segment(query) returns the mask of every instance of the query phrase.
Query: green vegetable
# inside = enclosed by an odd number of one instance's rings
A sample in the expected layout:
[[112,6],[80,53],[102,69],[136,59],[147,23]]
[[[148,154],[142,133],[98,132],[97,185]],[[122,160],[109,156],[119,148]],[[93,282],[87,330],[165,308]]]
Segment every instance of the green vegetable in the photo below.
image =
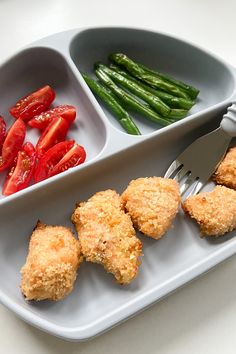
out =
[[111,54],[109,57],[112,61],[119,65],[124,66],[132,75],[148,84],[152,87],[160,89],[175,96],[180,97],[187,99],[189,99],[189,96],[177,86],[165,81],[162,79],[152,74],[148,73],[137,64],[133,61],[123,54],[118,53],[116,54]]
[[167,93],[166,92],[151,88],[151,87],[137,79],[136,79],[128,73],[117,66],[113,64],[110,64],[110,68],[114,71],[115,71],[121,75],[134,82],[147,91],[158,97],[170,107],[175,108],[180,108],[188,110],[195,104],[195,101],[190,100],[179,97],[176,97]]
[[187,110],[181,109],[171,109],[171,111],[169,115],[168,114],[168,118],[175,119],[173,120],[178,120],[183,118],[186,117],[186,116],[188,112]]
[[170,112],[170,108],[162,101],[156,96],[152,94],[144,89],[139,85],[133,81],[130,80],[117,72],[112,70],[106,66],[100,63],[96,63],[94,67],[102,69],[107,75],[117,83],[124,87],[140,98],[147,102],[157,113],[159,113],[164,116],[168,116]]
[[179,87],[190,96],[190,98],[194,99],[198,96],[199,92],[199,90],[192,86],[188,85],[181,81],[175,79],[167,75],[151,69],[141,64],[138,64],[141,68],[147,72],[156,76]]
[[170,124],[172,122],[159,116],[156,112],[151,109],[149,105],[142,103],[137,99],[116,85],[112,80],[104,71],[100,69],[96,69],[95,72],[97,76],[112,92],[114,94],[118,97],[122,105],[124,104],[127,107],[131,108],[137,112],[142,114],[152,121],[160,124],[161,125],[166,126]]
[[83,77],[86,82],[94,94],[96,94],[110,109],[118,119],[121,126],[125,129],[127,133],[135,135],[141,135],[141,134],[138,128],[135,124],[132,119],[129,115],[117,101],[112,92],[88,76],[84,74],[83,73]]

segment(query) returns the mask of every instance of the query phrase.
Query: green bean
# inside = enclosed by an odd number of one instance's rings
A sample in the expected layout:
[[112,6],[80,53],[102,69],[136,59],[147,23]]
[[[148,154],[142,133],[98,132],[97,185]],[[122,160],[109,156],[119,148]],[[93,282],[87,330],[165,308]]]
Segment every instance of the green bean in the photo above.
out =
[[93,93],[97,95],[110,109],[117,118],[122,127],[126,130],[127,133],[135,135],[141,135],[141,134],[138,128],[129,115],[117,101],[112,92],[103,86],[99,83],[88,76],[84,74],[83,73],[83,77],[87,84],[89,86]]
[[133,61],[123,54],[118,53],[116,54],[111,54],[109,57],[112,61],[119,65],[124,66],[132,75],[148,84],[152,87],[160,89],[175,96],[184,98],[189,99],[189,96],[177,86],[165,81],[162,79],[158,77],[148,73],[137,64]]
[[111,64],[110,63],[110,68],[114,71],[115,71],[121,75],[122,75],[128,79],[131,80],[147,91],[158,97],[170,107],[173,108],[181,108],[187,110],[191,109],[191,108],[195,103],[196,102],[191,100],[179,97],[176,97],[167,93],[163,91],[152,88],[146,84],[137,79],[132,76],[127,72],[123,70],[119,67],[117,65]]
[[118,97],[122,105],[124,104],[135,111],[144,115],[150,120],[159,124],[165,126],[169,125],[171,122],[158,115],[156,112],[151,109],[149,105],[142,103],[137,99],[124,90],[117,86],[112,80],[104,71],[100,69],[96,69],[95,72],[97,76],[101,81],[104,84]]
[[186,116],[188,112],[187,110],[181,109],[171,109],[171,111],[169,115],[168,114],[168,118],[171,118],[172,121],[172,119],[176,120],[179,120],[185,117],[186,117]]
[[94,67],[102,69],[113,81],[119,84],[123,87],[127,89],[137,96],[144,100],[145,101],[158,113],[159,113],[164,116],[168,116],[170,112],[170,108],[162,101],[156,96],[145,90],[139,85],[123,76],[116,72],[112,70],[108,67],[100,63],[96,63]]
[[199,93],[199,90],[192,86],[188,85],[181,81],[175,79],[170,76],[157,71],[150,69],[147,67],[141,64],[138,64],[142,69],[149,73],[161,78],[166,81],[171,83],[179,87],[185,92],[188,94],[191,99],[196,99]]

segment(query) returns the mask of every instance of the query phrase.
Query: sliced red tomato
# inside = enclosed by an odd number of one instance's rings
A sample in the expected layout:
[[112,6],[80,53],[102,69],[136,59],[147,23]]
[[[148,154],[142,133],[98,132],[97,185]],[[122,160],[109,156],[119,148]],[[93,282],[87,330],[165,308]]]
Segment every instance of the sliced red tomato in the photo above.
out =
[[39,130],[44,130],[52,120],[54,118],[60,116],[67,120],[69,124],[73,122],[75,120],[76,116],[76,110],[74,106],[68,105],[61,105],[46,111],[46,112],[41,113],[40,115],[34,116],[29,122],[28,120],[28,125],[34,128],[41,129]]
[[51,175],[51,176],[56,175],[69,169],[70,168],[75,167],[84,162],[86,158],[86,154],[85,149],[81,146],[77,144],[75,144],[62,158],[55,166],[52,170]]
[[37,143],[36,148],[37,153],[39,158],[42,157],[47,150],[59,142],[64,141],[67,134],[69,126],[69,124],[64,118],[60,117],[55,117],[49,124],[43,132]]
[[30,142],[26,142],[21,151],[18,152],[16,163],[12,167],[6,178],[3,188],[3,195],[7,196],[19,191],[25,188],[29,185],[34,170],[36,159],[36,154],[34,146]]
[[68,141],[64,141],[57,144],[50,148],[41,159],[40,159],[35,171],[34,176],[35,182],[39,182],[48,178],[51,174],[54,167],[73,146],[76,142],[74,140],[70,140]]
[[53,101],[55,97],[55,93],[53,89],[48,85],[47,85],[43,87],[25,97],[20,99],[13,107],[11,107],[9,111],[12,116],[16,118],[21,118],[22,120],[27,121],[34,117],[34,116],[39,114],[47,110]]
[[26,126],[24,122],[20,119],[18,119],[10,128],[8,131],[2,147],[2,154],[0,157],[0,172],[12,165],[13,162],[17,155],[18,151],[20,151],[22,147],[25,138],[26,132]]
[[2,146],[6,136],[6,125],[5,121],[1,115],[0,117],[0,154],[1,152]]

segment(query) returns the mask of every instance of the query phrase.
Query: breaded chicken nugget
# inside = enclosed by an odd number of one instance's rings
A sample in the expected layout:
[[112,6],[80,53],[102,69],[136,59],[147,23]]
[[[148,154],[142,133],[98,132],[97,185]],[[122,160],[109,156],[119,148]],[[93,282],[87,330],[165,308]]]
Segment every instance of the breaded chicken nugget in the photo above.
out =
[[27,300],[42,300],[46,299],[53,300],[61,300],[72,291],[75,280],[76,280],[77,270],[82,260],[81,250],[79,241],[75,239],[70,229],[62,226],[49,226],[38,222],[30,239],[29,250],[25,265],[21,269],[22,276],[21,289]]
[[125,204],[125,207],[132,220],[135,227],[144,234],[155,239],[160,239],[167,231],[171,226],[173,220],[177,213],[180,202],[180,197],[179,186],[175,180],[158,177],[147,177],[145,178],[139,178],[130,182],[127,188],[122,194],[122,198]]
[[217,186],[210,192],[201,193],[197,195],[189,197],[183,204],[183,210],[193,218],[195,219],[200,226],[200,230],[203,236],[220,236],[235,229],[236,227],[236,191],[223,186]]
[[95,193],[87,202],[81,203],[75,210],[72,216],[72,220],[78,233],[81,244],[83,254],[87,261],[102,264],[106,270],[114,275],[117,281],[121,284],[127,284],[131,282],[137,274],[139,262],[139,257],[142,251],[142,245],[140,241],[136,236],[130,217],[124,211],[122,201],[119,195],[113,190],[108,190]]
[[225,157],[218,167],[214,175],[213,174],[213,179],[219,184],[224,185],[230,188],[236,189],[236,146],[230,148]]

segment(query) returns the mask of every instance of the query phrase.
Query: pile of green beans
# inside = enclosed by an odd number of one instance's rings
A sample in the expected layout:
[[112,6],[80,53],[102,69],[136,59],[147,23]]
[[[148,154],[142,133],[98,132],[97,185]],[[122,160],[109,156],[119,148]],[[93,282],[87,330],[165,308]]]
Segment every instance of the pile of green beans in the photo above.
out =
[[125,54],[118,53],[108,56],[112,63],[108,66],[99,62],[94,65],[95,74],[99,80],[95,80],[83,73],[83,78],[94,94],[98,96],[108,107],[118,120],[120,124],[128,134],[140,135],[141,133],[127,110],[138,112],[146,118],[162,126],[166,126],[175,122],[185,117],[194,104],[199,93],[199,90],[167,75],[151,69],[130,59]]

